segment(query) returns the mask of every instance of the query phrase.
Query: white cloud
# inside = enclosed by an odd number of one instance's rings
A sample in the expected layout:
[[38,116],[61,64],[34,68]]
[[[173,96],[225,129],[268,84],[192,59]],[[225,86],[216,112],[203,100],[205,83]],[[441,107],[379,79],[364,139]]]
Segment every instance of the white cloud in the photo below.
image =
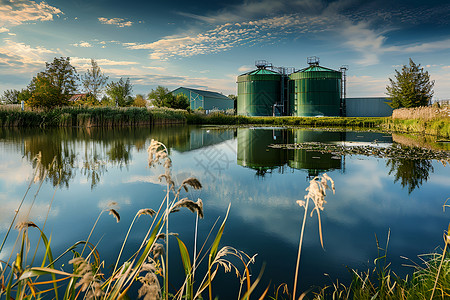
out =
[[132,26],[133,22],[129,21],[124,20],[126,19],[120,18],[112,18],[110,19],[102,17],[99,17],[98,20],[103,24],[114,25],[121,28],[128,27]]
[[0,27],[0,33],[8,32],[9,30],[9,29],[4,27]]
[[143,68],[152,70],[163,71],[167,69],[163,67],[144,66],[143,67]]
[[76,47],[79,47],[88,48],[93,46],[88,42],[81,41],[81,42],[73,44],[72,45]]
[[14,68],[16,71],[25,72],[30,72],[29,67],[32,66],[41,66],[52,56],[58,52],[39,46],[35,47],[22,43],[13,41],[9,39],[3,39],[4,44],[0,46],[0,53],[3,57],[0,58],[0,63],[7,64],[10,68]]
[[185,35],[167,36],[154,42],[129,46],[128,49],[137,50],[152,50],[148,58],[156,60],[166,60],[173,57],[188,57],[198,55],[217,53],[229,50],[236,46],[252,45],[263,42],[278,41],[293,33],[299,34],[309,32],[315,32],[321,29],[318,28],[326,23],[326,19],[316,19],[312,22],[310,17],[302,17],[295,15],[280,16],[267,18],[258,20],[238,23],[228,23],[216,26],[211,29],[201,33]]
[[26,22],[37,21],[51,21],[55,15],[60,15],[64,13],[61,10],[42,1],[43,2],[38,3],[34,1],[10,1],[6,0],[1,2],[0,9],[0,26],[11,25],[19,25]]
[[254,66],[244,65],[238,68],[239,73],[240,72],[245,72],[249,71],[253,69],[253,67]]
[[[135,65],[139,64],[137,62],[127,61],[117,61],[106,59],[97,59],[96,61],[99,66],[103,68],[103,66],[126,66]],[[74,57],[72,58],[71,59],[71,63],[77,68],[86,69],[91,67],[91,59],[89,58],[84,58]]]

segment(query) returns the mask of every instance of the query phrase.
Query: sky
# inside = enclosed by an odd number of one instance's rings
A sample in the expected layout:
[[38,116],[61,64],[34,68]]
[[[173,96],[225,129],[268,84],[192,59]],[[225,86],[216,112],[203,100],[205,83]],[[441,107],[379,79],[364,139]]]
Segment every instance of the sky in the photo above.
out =
[[133,87],[133,94],[147,94],[159,84],[173,90],[181,86],[216,91],[228,95],[237,93],[236,77],[255,68],[255,60],[265,60],[278,67],[292,67],[299,69],[307,67],[307,58],[313,56],[320,57],[320,65],[337,70],[343,65],[347,66],[347,97],[384,97],[389,78],[394,78],[395,70],[409,63],[409,58],[429,72],[435,82],[433,99],[450,99],[450,1],[385,0],[367,1],[339,0],[335,1],[305,0],[279,0],[184,1],[64,0],[33,1],[29,0],[0,0],[0,94],[9,89],[21,89],[26,87],[36,73],[45,70],[45,62],[50,62],[55,57],[68,57],[79,74],[83,75],[89,67],[91,59],[95,59],[110,82],[129,77]]

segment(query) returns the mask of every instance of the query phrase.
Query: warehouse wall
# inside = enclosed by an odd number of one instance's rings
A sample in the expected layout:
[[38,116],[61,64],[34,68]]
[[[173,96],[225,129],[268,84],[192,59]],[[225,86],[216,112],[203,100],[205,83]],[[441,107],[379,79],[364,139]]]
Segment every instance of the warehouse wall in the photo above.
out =
[[392,115],[393,108],[392,108],[386,103],[391,101],[387,98],[382,97],[378,98],[372,97],[365,98],[346,98],[346,117],[387,117]]

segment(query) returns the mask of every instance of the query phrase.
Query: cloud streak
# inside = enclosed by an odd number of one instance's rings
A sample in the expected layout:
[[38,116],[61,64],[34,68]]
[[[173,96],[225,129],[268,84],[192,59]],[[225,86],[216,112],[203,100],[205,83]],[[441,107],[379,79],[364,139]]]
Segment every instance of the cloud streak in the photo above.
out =
[[133,22],[125,20],[126,19],[120,18],[113,18],[109,19],[104,17],[99,17],[98,20],[99,20],[101,24],[112,25],[114,25],[121,28],[133,26]]
[[3,39],[4,44],[0,48],[0,65],[3,64],[20,72],[29,72],[28,67],[33,66],[43,65],[45,61],[57,52],[40,46],[33,47],[24,43],[16,42],[9,39]]
[[0,26],[5,26],[10,25],[14,26],[22,24],[26,22],[41,21],[51,21],[55,15],[60,15],[64,13],[61,10],[44,2],[36,3],[38,2],[23,0],[16,1],[0,0]]
[[227,23],[217,26],[205,32],[193,35],[167,36],[154,42],[143,44],[130,45],[126,48],[133,50],[150,50],[149,59],[164,60],[176,57],[188,57],[223,52],[231,49],[237,46],[250,46],[263,43],[274,43],[286,38],[290,35],[295,34],[315,33],[321,30],[321,27],[326,26],[326,18],[312,17],[294,15],[284,15],[259,20],[236,23]]

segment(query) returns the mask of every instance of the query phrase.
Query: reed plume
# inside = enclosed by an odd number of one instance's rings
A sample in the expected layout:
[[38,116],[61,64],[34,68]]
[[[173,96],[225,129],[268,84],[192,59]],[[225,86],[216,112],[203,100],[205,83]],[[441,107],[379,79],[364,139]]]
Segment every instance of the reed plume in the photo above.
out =
[[[315,210],[317,212],[319,229],[319,235],[322,248],[323,248],[323,240],[321,222],[320,215],[320,211],[324,211],[324,206],[326,203],[325,198],[327,189],[331,189],[335,194],[335,187],[334,182],[325,172],[320,179],[317,175],[310,181],[310,185],[305,189],[309,193],[303,197],[307,201],[299,200],[295,202],[305,209],[301,231],[298,252],[296,267],[295,272],[293,294],[293,299],[295,299],[298,277],[298,273],[303,239],[309,202],[311,200],[315,205],[311,213],[311,218]],[[331,188],[328,186],[328,180],[331,184]]]

